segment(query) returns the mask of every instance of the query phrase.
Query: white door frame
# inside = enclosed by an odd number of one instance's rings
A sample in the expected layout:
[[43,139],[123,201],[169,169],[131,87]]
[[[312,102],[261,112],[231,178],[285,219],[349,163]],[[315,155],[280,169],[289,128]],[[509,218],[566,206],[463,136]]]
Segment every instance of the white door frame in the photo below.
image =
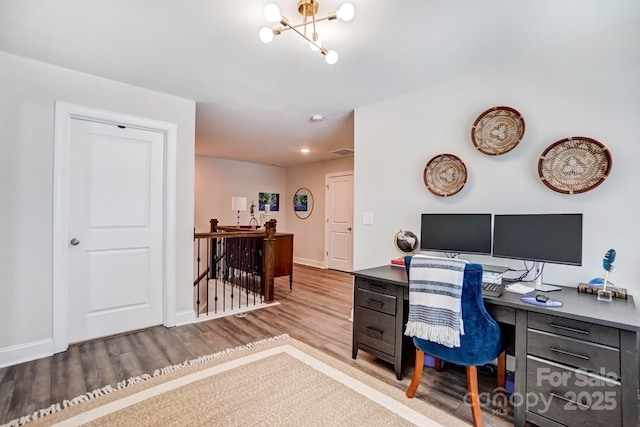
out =
[[69,280],[68,263],[69,259],[68,230],[68,200],[69,165],[70,129],[72,119],[79,119],[130,127],[164,133],[165,154],[164,173],[163,277],[163,323],[166,327],[175,325],[176,311],[175,253],[176,243],[176,207],[177,141],[177,124],[144,118],[56,101],[55,108],[54,160],[53,181],[53,230],[52,325],[53,353],[65,351],[68,347],[68,284]]

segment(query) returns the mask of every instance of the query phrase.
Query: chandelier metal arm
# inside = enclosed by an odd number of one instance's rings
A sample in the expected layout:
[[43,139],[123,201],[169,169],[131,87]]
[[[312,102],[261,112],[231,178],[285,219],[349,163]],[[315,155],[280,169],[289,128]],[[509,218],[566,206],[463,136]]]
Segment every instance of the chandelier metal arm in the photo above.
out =
[[282,31],[302,27],[309,24],[315,24],[315,23],[327,20],[336,19],[330,17],[331,15],[321,18],[314,19],[313,21],[309,21],[305,24],[306,23],[302,23],[295,25],[291,25],[287,19],[283,17],[280,23],[286,27],[282,29]]
[[313,9],[312,20],[310,23],[312,26],[313,30],[313,34],[312,39],[313,37],[314,41],[317,39],[316,25],[316,18],[315,9]]
[[291,29],[309,42],[317,46],[322,54],[325,55],[329,52],[326,48],[322,47],[315,41],[311,39],[307,36],[298,30],[297,27],[300,27],[300,25],[295,26],[287,25],[287,28],[282,29],[282,31],[284,31],[288,29]]

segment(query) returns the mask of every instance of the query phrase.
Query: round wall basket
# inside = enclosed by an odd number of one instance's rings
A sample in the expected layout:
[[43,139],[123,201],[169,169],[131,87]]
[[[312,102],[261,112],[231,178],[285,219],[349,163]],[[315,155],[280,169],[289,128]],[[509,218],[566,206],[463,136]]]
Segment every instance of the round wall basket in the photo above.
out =
[[518,111],[510,107],[502,106],[498,106],[489,109],[482,113],[476,120],[473,125],[471,132],[471,138],[474,145],[478,151],[488,155],[500,155],[508,152],[517,146],[524,136],[525,126],[524,120]]
[[609,175],[612,165],[612,156],[605,145],[589,137],[575,136],[560,140],[550,145],[541,155],[538,162],[538,174],[542,182],[549,188],[557,192],[565,194],[575,194],[587,192],[601,184]]
[[438,196],[445,197],[453,195],[457,193],[464,187],[467,177],[467,170],[465,164],[456,156],[452,154],[441,154],[429,160],[425,168],[423,177],[425,184],[429,191]]

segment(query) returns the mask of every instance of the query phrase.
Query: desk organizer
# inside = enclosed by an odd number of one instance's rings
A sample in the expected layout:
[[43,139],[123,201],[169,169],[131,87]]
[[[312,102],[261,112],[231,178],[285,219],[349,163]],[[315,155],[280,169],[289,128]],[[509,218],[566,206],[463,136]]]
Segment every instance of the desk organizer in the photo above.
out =
[[[591,286],[585,283],[580,283],[577,288],[578,292],[583,293],[592,294],[596,296],[599,290],[603,288],[600,286]],[[627,289],[618,287],[608,287],[607,290],[612,292],[612,298],[627,299]]]

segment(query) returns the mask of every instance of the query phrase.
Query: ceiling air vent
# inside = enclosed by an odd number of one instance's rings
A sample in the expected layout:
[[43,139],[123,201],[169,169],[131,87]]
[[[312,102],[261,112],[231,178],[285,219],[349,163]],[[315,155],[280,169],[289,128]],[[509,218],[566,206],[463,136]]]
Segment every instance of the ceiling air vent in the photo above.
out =
[[350,148],[343,148],[335,150],[329,152],[338,155],[345,156],[354,154],[354,150]]

